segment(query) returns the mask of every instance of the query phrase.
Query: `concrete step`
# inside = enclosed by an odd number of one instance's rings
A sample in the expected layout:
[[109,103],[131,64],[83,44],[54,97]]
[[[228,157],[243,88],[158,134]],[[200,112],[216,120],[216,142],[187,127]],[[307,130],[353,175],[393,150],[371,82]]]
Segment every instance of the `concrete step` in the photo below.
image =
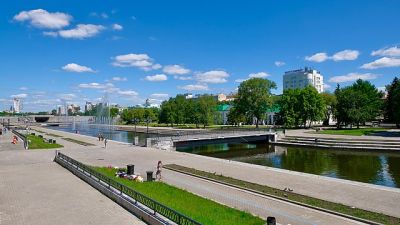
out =
[[284,139],[286,138],[280,140],[280,141],[296,143],[302,143],[307,144],[305,143],[314,144],[323,144],[332,146],[337,145],[344,145],[359,146],[378,147],[387,147],[400,148],[400,143],[386,143],[366,142],[340,142],[342,141],[335,142],[324,140],[317,139],[317,141],[314,139],[310,140],[290,139]]
[[322,141],[334,143],[360,143],[371,144],[369,143],[376,144],[385,145],[396,144],[394,145],[399,144],[400,146],[400,137],[399,140],[382,140],[362,139],[340,139],[330,138],[311,137],[303,137],[289,136],[285,136],[287,137],[283,137],[282,140],[289,140],[287,141],[294,140],[313,141],[315,141],[316,138],[319,140],[317,141]]
[[308,142],[310,143],[305,143],[289,141],[283,141],[281,140],[275,143],[275,144],[279,145],[294,146],[315,147],[322,148],[341,149],[345,149],[364,150],[373,150],[392,151],[400,151],[400,147],[396,147],[378,146],[370,146],[360,145],[362,146],[343,144],[338,144],[332,145],[321,143],[315,143]]

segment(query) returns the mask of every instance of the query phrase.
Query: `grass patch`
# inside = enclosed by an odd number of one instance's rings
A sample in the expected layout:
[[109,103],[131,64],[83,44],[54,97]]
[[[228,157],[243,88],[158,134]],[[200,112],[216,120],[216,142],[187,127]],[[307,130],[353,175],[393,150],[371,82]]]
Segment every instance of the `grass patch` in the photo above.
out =
[[354,128],[356,129],[330,129],[318,131],[319,134],[323,134],[342,135],[348,135],[359,136],[368,135],[379,132],[387,131],[389,129],[381,128],[358,128],[360,129]]
[[212,225],[216,224],[221,225],[261,225],[265,224],[265,221],[258,217],[254,216],[249,213],[228,207],[215,202],[196,195],[189,192],[161,182],[145,182],[141,183],[115,177],[115,169],[100,167],[94,167],[95,170],[123,184],[128,186],[137,191],[171,208],[205,225]]
[[398,218],[379,213],[367,211],[362,209],[354,208],[341,204],[327,201],[291,192],[288,192],[278,189],[262,185],[244,181],[225,176],[198,170],[191,168],[181,166],[179,165],[171,164],[169,165],[164,165],[164,168],[168,168],[211,179],[219,181],[240,187],[249,189],[258,192],[279,197],[288,199],[297,202],[317,207],[326,209],[348,215],[385,224],[400,224],[400,218]]
[[48,149],[59,148],[63,147],[62,145],[55,143],[51,143],[45,142],[45,140],[44,139],[37,136],[32,135],[28,135],[27,137],[29,141],[29,149]]
[[85,142],[70,138],[61,138],[64,140],[74,143],[85,146],[96,146],[93,144]]

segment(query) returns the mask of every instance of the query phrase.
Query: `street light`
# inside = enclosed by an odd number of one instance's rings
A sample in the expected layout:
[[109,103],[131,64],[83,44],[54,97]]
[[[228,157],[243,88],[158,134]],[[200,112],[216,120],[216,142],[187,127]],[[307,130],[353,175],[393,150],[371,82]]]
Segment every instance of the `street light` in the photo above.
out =
[[139,119],[135,117],[135,119],[134,117],[131,121],[134,125],[135,129],[134,134],[133,145],[136,145],[136,139],[135,141],[136,137],[136,126],[139,121]]
[[146,139],[146,147],[149,147],[147,145],[147,141],[149,129],[149,122],[150,124],[152,120],[150,119],[152,118],[147,117],[145,120],[146,124],[147,124]]

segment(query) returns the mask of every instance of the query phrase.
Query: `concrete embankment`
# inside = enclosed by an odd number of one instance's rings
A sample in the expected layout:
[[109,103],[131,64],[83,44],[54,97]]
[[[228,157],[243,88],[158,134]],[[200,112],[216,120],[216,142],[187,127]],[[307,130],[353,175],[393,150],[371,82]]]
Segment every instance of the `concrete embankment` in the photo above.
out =
[[400,140],[387,140],[369,139],[371,140],[365,139],[347,139],[327,138],[315,137],[293,136],[287,136],[282,138],[274,144],[280,145],[293,146],[302,146],[322,148],[341,149],[364,150],[370,150],[393,151],[400,151]]

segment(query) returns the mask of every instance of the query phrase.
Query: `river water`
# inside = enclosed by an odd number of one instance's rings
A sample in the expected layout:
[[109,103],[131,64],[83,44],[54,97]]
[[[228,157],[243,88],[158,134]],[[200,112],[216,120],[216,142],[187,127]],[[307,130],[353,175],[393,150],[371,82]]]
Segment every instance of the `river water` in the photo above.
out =
[[[284,169],[330,177],[375,184],[384,186],[400,188],[400,154],[395,152],[367,151],[363,151],[324,149],[317,149],[302,147],[293,147],[271,146],[264,144],[216,144],[196,147],[184,148],[178,148],[177,151],[179,151],[242,162]],[[48,128],[70,132],[77,130],[82,134],[97,137],[98,133],[102,133],[106,137],[110,139],[123,142],[132,143],[133,141],[134,132],[110,130],[106,128],[95,128],[88,126],[79,126],[74,128],[70,127],[50,127]],[[137,133],[140,144],[144,144],[146,133]]]

